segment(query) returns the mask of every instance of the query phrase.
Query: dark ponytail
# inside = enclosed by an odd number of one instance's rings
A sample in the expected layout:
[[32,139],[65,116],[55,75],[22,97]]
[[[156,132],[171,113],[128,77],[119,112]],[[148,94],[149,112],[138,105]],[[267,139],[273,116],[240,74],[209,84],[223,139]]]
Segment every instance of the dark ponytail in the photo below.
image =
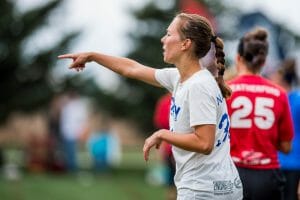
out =
[[258,73],[264,64],[265,63],[268,52],[268,43],[267,38],[268,34],[267,32],[264,28],[258,27],[254,29],[254,30],[247,33],[240,40],[238,47],[238,52],[240,56],[244,58],[245,63],[249,70],[255,73]]
[[224,98],[226,98],[230,97],[232,92],[230,88],[226,84],[223,77],[224,76],[225,68],[225,54],[223,50],[224,46],[223,42],[220,38],[216,36],[212,36],[211,41],[215,44],[215,48],[216,50],[215,54],[217,61],[216,60],[217,66],[216,64],[218,72],[216,78],[216,80],[218,84]]

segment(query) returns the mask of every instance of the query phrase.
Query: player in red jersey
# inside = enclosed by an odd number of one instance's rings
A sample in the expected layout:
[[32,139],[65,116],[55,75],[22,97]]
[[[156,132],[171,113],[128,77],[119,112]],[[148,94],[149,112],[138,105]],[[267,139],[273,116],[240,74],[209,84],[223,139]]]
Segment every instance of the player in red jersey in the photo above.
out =
[[231,121],[230,133],[231,147],[231,155],[239,171],[240,177],[242,181],[244,190],[244,199],[251,200],[282,199],[284,183],[284,178],[279,169],[279,163],[277,154],[277,150],[287,153],[291,150],[291,141],[293,137],[293,125],[286,92],[280,87],[274,84],[260,75],[260,71],[265,62],[268,51],[267,31],[261,28],[257,28],[244,35],[241,39],[238,48],[238,53],[236,61],[238,76],[228,82],[232,90],[233,94],[227,101],[228,111]]

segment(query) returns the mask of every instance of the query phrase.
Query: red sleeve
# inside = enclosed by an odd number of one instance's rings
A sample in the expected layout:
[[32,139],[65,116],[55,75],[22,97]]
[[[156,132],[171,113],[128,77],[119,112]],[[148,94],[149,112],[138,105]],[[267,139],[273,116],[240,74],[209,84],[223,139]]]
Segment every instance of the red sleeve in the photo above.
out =
[[157,103],[155,108],[154,115],[154,125],[156,128],[169,129],[169,116],[170,110],[171,94],[168,93],[160,98]]
[[293,139],[294,135],[294,130],[292,118],[290,107],[287,96],[285,93],[283,99],[284,107],[283,112],[279,121],[279,140],[282,141],[290,141]]

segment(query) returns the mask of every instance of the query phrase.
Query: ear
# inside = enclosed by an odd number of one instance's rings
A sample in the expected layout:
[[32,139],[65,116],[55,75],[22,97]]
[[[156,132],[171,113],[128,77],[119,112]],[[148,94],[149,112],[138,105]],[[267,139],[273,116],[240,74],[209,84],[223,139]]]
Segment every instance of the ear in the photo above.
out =
[[237,53],[235,60],[236,63],[240,63],[242,60],[243,59],[242,56],[241,56],[238,54]]
[[185,50],[189,49],[192,45],[192,43],[191,39],[187,38],[188,39],[184,39],[181,46],[181,50]]

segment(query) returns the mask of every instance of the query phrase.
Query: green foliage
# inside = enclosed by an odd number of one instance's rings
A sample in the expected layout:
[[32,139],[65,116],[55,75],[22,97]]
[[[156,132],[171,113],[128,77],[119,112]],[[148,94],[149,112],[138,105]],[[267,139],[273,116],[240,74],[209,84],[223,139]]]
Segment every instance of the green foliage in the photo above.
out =
[[52,68],[55,64],[57,54],[66,48],[71,41],[77,34],[75,33],[71,33],[61,38],[60,42],[53,47],[42,51],[32,56],[29,62],[24,57],[24,44],[32,34],[39,30],[46,22],[50,14],[60,5],[62,1],[56,0],[50,2],[42,6],[23,13],[19,12],[12,1],[4,0],[0,4],[0,87],[1,92],[0,101],[0,123],[3,123],[12,111],[32,111],[46,106],[52,95],[53,95],[55,86],[51,84],[49,77]]

